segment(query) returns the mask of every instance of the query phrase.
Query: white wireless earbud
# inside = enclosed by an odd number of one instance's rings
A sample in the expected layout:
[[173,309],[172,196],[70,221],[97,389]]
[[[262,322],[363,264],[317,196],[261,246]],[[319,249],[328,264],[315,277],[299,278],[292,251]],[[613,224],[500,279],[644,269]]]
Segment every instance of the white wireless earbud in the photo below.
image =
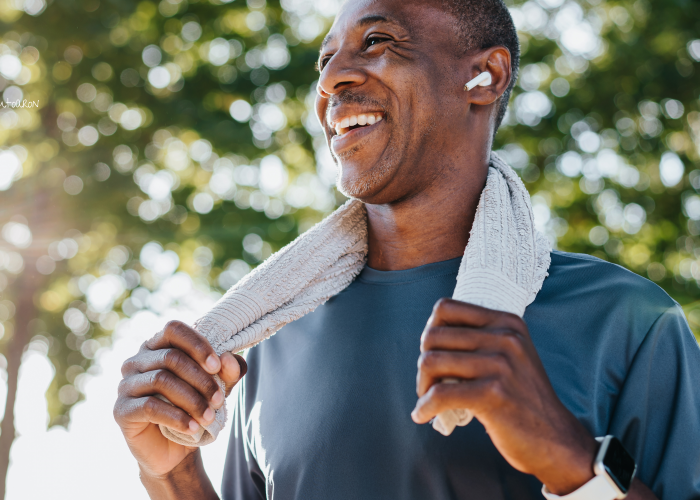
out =
[[492,82],[492,78],[490,72],[481,72],[478,76],[471,80],[465,85],[464,90],[467,91],[473,90],[472,89],[477,86],[489,86]]

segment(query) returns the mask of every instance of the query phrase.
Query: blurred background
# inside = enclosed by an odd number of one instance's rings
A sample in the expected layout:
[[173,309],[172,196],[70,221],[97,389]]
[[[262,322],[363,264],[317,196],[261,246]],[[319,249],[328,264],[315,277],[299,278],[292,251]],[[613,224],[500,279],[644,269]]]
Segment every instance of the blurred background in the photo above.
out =
[[[0,373],[0,497],[16,500],[31,498],[144,498],[134,463],[111,416],[121,363],[171,318],[192,322],[253,267],[333,210],[344,199],[334,188],[335,169],[314,112],[317,49],[341,2],[330,0],[0,0]],[[523,44],[521,72],[508,115],[494,146],[519,173],[530,191],[537,223],[558,249],[591,254],[623,266],[657,283],[682,305],[696,336],[700,333],[700,10],[693,0],[534,0],[509,3]],[[206,466],[218,489],[226,446],[226,435],[204,452]]]

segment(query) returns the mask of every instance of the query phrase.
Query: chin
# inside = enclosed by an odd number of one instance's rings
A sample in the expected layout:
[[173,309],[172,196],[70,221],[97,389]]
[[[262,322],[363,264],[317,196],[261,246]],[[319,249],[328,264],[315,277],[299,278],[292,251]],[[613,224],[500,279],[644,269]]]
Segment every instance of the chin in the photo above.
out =
[[341,167],[338,175],[337,184],[338,190],[346,196],[364,201],[372,197],[379,192],[385,183],[386,173],[381,169],[373,169],[360,175],[348,175],[343,172]]
[[[358,151],[335,158],[338,169],[336,184],[339,191],[346,196],[368,203],[378,204],[386,202],[387,188],[393,178],[398,166],[397,157],[392,147],[380,157],[366,160],[358,158]],[[373,166],[367,168],[368,164]]]
[[369,169],[364,169],[356,165],[344,165],[341,159],[338,163],[337,186],[338,190],[347,197],[357,199],[364,202],[368,202],[380,196],[392,177],[392,170],[391,165],[384,161],[380,162]]

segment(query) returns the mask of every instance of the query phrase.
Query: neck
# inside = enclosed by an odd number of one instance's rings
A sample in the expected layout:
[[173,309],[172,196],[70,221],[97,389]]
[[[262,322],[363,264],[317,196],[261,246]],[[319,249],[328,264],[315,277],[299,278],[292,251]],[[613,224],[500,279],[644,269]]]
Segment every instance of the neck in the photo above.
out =
[[478,159],[474,158],[456,167],[443,169],[443,174],[439,176],[424,189],[399,201],[378,205],[367,204],[368,222],[368,266],[375,269],[387,271],[408,269],[463,256],[482,190],[485,186],[488,169],[488,154]]

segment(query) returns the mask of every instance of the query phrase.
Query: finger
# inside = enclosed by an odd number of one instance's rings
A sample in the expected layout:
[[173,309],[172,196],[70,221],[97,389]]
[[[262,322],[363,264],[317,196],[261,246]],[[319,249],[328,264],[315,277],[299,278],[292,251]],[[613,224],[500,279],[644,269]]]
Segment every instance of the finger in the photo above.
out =
[[128,371],[132,373],[145,373],[161,369],[166,369],[190,385],[195,389],[217,409],[223,404],[224,396],[213,376],[208,373],[196,362],[181,350],[173,348],[167,348],[154,351],[149,350],[128,360],[124,365],[133,364],[133,367],[128,367]]
[[470,326],[480,328],[492,325],[509,325],[516,321],[523,322],[520,318],[512,314],[500,311],[497,311],[451,299],[443,298],[438,301],[435,305],[431,316],[428,321],[428,326]]
[[189,415],[181,409],[167,403],[153,396],[147,396],[138,398],[123,398],[115,408],[114,413],[115,419],[121,426],[125,423],[150,423],[160,425],[164,425],[180,432],[188,434],[194,434],[200,429],[200,425]]
[[214,410],[207,399],[191,386],[167,370],[156,370],[142,374],[135,375],[123,380],[120,384],[120,395],[128,397],[137,398],[159,394],[165,397],[174,405],[185,411],[201,425],[206,426],[214,420]]
[[431,387],[445,378],[469,379],[470,380],[503,375],[510,367],[506,358],[498,354],[487,354],[457,351],[436,351],[432,350],[420,355],[418,364],[417,387],[417,393],[419,397],[423,396]]
[[232,389],[245,374],[247,371],[247,364],[245,360],[242,356],[228,352],[226,352],[221,355],[221,360],[222,368],[219,374],[225,385],[226,389],[226,397],[230,394]]
[[440,326],[426,326],[421,336],[421,352],[425,352],[431,350],[456,350],[465,351],[488,350],[501,350],[504,346],[504,337],[513,333],[509,330],[499,329],[477,329],[466,327]]
[[432,386],[429,391],[418,400],[415,409],[412,411],[411,416],[414,422],[420,424],[427,423],[436,416],[444,411],[455,409],[469,409],[476,413],[478,412],[479,400],[488,384],[488,380],[480,380],[476,381],[469,381],[457,383],[442,383]]
[[213,374],[218,373],[221,367],[220,361],[214,350],[209,343],[204,337],[187,325],[178,321],[171,321],[166,325],[164,329],[146,342],[145,347],[151,350],[158,350],[173,347],[182,350],[205,369],[208,373]]

